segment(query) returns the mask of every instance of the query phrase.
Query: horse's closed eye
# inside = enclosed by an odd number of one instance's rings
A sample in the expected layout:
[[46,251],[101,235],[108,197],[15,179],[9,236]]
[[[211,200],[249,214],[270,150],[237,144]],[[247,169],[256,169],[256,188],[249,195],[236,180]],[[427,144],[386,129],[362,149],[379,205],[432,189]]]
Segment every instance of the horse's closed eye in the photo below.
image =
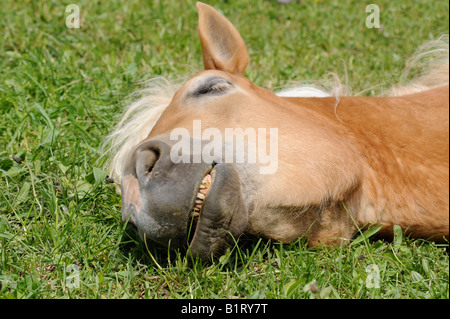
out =
[[199,96],[208,94],[217,95],[222,95],[226,93],[227,89],[228,89],[233,86],[232,85],[229,81],[223,78],[219,77],[214,77],[206,79],[194,92],[193,95],[195,96]]

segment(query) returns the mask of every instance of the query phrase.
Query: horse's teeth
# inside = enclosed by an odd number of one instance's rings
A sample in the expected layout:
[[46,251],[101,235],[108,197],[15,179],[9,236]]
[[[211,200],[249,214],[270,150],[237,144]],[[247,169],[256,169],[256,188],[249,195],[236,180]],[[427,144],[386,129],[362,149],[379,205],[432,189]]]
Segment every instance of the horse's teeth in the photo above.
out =
[[198,191],[197,195],[196,196],[194,207],[192,212],[192,216],[195,217],[199,217],[202,206],[206,197],[207,190],[211,185],[210,177],[211,176],[207,175],[201,180],[199,187],[199,189],[203,191]]
[[205,199],[205,195],[199,192],[198,194],[197,192],[197,198],[200,199],[204,200]]

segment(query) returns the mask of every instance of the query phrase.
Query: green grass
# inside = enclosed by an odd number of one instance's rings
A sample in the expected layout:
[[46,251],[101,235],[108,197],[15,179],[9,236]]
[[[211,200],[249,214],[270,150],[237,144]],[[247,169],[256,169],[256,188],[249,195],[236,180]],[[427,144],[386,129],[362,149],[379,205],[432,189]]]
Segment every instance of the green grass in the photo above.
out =
[[[187,268],[181,256],[153,247],[147,247],[127,234],[121,221],[120,200],[112,185],[104,182],[100,146],[104,138],[113,128],[123,107],[131,101],[130,94],[140,88],[138,82],[160,75],[173,79],[189,75],[202,68],[201,51],[196,29],[197,19],[194,1],[72,1],[80,5],[81,29],[67,29],[65,24],[67,2],[4,0],[0,17],[0,298],[375,298],[449,298],[449,269],[448,246],[417,240],[413,241],[398,234],[393,242],[378,241],[366,234],[346,247],[308,249],[302,240],[288,245],[258,240],[243,240],[212,265]],[[354,92],[379,85],[386,87],[398,81],[406,58],[423,42],[448,32],[449,10],[447,1],[376,1],[380,8],[382,29],[365,29],[365,4],[352,1],[304,1],[280,7],[275,1],[214,0],[210,3],[221,10],[239,29],[249,49],[250,59],[247,75],[256,84],[270,89],[298,80],[315,80],[332,71],[345,78],[344,64]],[[379,288],[371,286],[371,278],[379,274]],[[11,155],[23,158],[21,165],[12,160]],[[71,275],[79,276],[79,287],[75,286]]]

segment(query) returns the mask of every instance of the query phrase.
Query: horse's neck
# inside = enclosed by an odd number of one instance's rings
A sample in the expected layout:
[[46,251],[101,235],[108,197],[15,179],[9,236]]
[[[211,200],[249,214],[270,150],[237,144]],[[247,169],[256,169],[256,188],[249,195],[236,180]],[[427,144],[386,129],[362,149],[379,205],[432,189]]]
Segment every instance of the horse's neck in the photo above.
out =
[[339,134],[351,139],[357,144],[374,143],[379,140],[387,148],[413,148],[413,153],[417,154],[422,153],[428,156],[438,156],[443,153],[448,146],[448,123],[449,85],[415,94],[396,97],[343,97],[339,99],[334,98],[285,98],[290,102],[320,114],[319,118],[325,120],[325,124],[337,130]]
[[[430,218],[429,225],[433,228],[433,212],[448,212],[448,173],[449,143],[448,86],[420,93],[398,97],[342,97],[339,101],[335,98],[287,98],[290,102],[315,112],[318,120],[341,136],[347,139],[360,153],[365,168],[360,191],[362,195],[358,201],[360,216],[357,216],[361,223],[378,221],[386,225],[399,224],[411,224],[411,219],[417,219],[417,224],[423,223],[423,218]],[[425,233],[429,230],[417,230]]]

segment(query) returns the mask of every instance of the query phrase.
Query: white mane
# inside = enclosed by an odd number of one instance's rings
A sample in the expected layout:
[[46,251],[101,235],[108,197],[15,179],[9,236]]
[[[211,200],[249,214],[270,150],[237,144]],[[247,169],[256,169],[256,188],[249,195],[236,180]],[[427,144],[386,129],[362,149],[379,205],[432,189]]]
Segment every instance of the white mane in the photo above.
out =
[[433,88],[449,84],[449,35],[443,35],[437,39],[425,42],[409,60],[407,60],[402,76],[403,81],[404,80],[411,77],[411,75],[415,75],[411,81],[405,85],[396,85],[394,86],[383,94],[385,96],[399,96],[421,92]]
[[111,157],[108,160],[110,176],[116,181],[120,183],[122,169],[122,165],[126,160],[128,156],[138,143],[147,137],[162,113],[169,104],[180,85],[175,84],[162,77],[158,77],[147,81],[146,88],[138,92],[137,95],[142,96],[126,108],[119,123],[116,126],[113,132],[109,134],[104,144],[105,153]]
[[333,95],[331,93],[313,86],[309,86],[305,85],[306,86],[294,87],[289,89],[285,89],[276,93],[276,95],[280,96],[281,97],[329,97]]

